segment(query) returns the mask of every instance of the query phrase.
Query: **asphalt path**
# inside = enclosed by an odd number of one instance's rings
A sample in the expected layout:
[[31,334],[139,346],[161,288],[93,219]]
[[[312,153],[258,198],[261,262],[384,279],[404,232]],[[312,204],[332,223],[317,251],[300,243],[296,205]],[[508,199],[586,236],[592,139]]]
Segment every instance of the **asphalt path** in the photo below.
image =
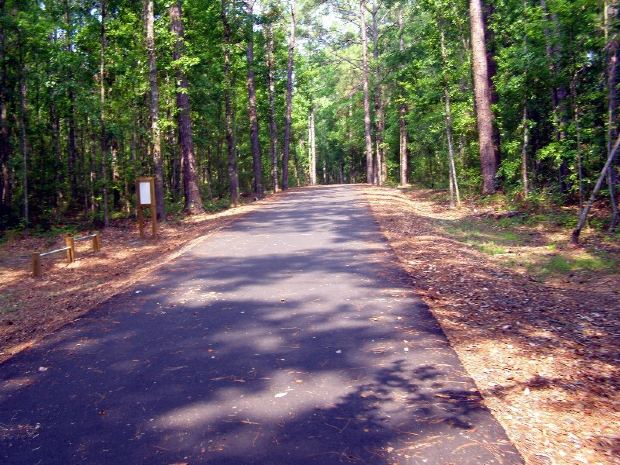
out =
[[184,464],[235,465],[428,464],[522,464],[522,459],[482,399],[431,313],[416,296],[411,280],[399,267],[358,189],[349,185],[299,190],[277,198],[205,240],[130,290],[107,301],[78,320],[0,366],[0,462],[4,464]]

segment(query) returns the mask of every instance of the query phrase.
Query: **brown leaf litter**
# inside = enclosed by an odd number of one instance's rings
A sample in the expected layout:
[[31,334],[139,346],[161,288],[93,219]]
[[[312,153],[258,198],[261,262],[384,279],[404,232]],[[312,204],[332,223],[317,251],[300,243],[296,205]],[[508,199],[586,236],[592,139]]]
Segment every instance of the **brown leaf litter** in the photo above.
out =
[[[502,424],[528,463],[532,465],[620,464],[620,306],[618,299],[620,288],[620,276],[616,270],[606,273],[573,273],[571,279],[536,280],[523,268],[506,266],[503,262],[455,238],[446,226],[472,218],[472,208],[449,209],[435,201],[424,191],[402,192],[396,189],[365,187],[364,191],[372,211],[401,264],[409,273],[416,289],[439,321],[466,368],[477,384],[487,405]],[[535,248],[531,241],[523,247]]]
[[64,240],[60,237],[51,240],[39,237],[30,237],[12,240],[0,246],[0,362],[37,342],[43,337],[77,318],[92,308],[148,276],[163,264],[178,256],[209,235],[223,228],[239,217],[271,201],[274,196],[257,202],[213,214],[195,215],[161,224],[156,239],[149,238],[150,228],[145,239],[139,239],[136,222],[128,220],[118,221],[101,232],[102,249],[98,254],[90,251],[89,241],[77,242],[77,261],[67,264],[62,253],[42,259],[42,278],[32,278],[30,270],[30,253],[41,252],[64,246]]

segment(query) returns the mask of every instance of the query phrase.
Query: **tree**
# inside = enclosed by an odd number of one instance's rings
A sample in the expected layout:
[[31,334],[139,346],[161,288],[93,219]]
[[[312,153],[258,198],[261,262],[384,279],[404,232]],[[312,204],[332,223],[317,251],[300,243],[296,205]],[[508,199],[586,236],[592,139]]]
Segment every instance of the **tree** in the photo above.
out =
[[365,143],[367,183],[372,184],[376,181],[373,157],[371,127],[370,98],[369,81],[369,70],[368,47],[366,19],[366,11],[367,7],[366,0],[359,0],[359,23],[361,39],[362,55],[362,79],[363,93],[364,115],[364,131]]
[[309,167],[310,185],[316,185],[317,183],[316,175],[317,165],[316,149],[315,128],[315,113],[313,108],[311,108],[309,118],[308,148],[309,150]]
[[102,190],[102,199],[103,221],[105,227],[109,226],[109,209],[108,192],[107,169],[109,144],[108,143],[108,135],[106,129],[105,101],[106,97],[105,78],[106,65],[105,58],[107,44],[106,31],[106,21],[107,15],[106,0],[101,0],[100,3],[100,58],[99,81],[100,109],[99,117],[100,131],[100,142],[101,158],[100,163]]
[[291,22],[288,49],[287,71],[286,92],[286,103],[283,153],[282,162],[282,189],[285,190],[289,187],[289,174],[288,167],[290,155],[292,123],[293,88],[294,84],[293,79],[294,62],[296,42],[296,29],[295,0],[291,0],[290,8]]
[[184,211],[189,214],[198,214],[204,212],[202,201],[196,179],[196,169],[189,97],[189,83],[181,62],[183,57],[184,47],[184,28],[182,20],[181,0],[177,0],[170,5],[169,11],[171,22],[171,30],[175,38],[175,43],[173,53],[173,58],[176,63],[177,69],[176,77],[177,79],[176,100],[178,112],[177,116],[183,176],[183,185],[185,200]]
[[231,202],[233,206],[237,206],[239,201],[239,183],[237,167],[237,159],[235,143],[233,94],[234,90],[234,74],[232,68],[231,58],[232,32],[228,16],[228,12],[229,0],[221,0],[221,20],[223,28],[224,79],[225,77],[224,90],[225,118],[225,133],[227,148],[227,164]]
[[470,8],[471,39],[472,51],[473,73],[480,157],[483,184],[482,191],[486,195],[495,193],[497,188],[497,177],[498,165],[497,148],[494,143],[493,114],[491,107],[491,83],[487,58],[487,50],[482,0],[470,0],[469,4]]
[[[10,171],[11,147],[9,131],[8,112],[7,106],[8,102],[7,89],[7,67],[5,55],[5,29],[4,20],[0,20],[0,220],[4,220],[8,217],[12,201],[12,189]],[[5,18],[5,0],[0,0],[0,18]]]
[[152,150],[152,156],[154,164],[155,180],[155,185],[157,214],[160,221],[165,221],[166,217],[164,197],[164,180],[163,157],[161,151],[161,135],[159,119],[159,90],[157,72],[157,61],[155,48],[154,27],[154,0],[144,0],[144,7],[145,39],[148,58],[149,68],[150,104],[150,126]]
[[244,0],[246,11],[246,38],[247,80],[248,102],[248,116],[250,128],[250,140],[253,163],[253,192],[258,199],[263,196],[261,153],[259,135],[259,127],[257,111],[256,88],[254,65],[254,15],[253,11],[255,2],[254,0]]
[[279,191],[278,172],[277,145],[278,134],[275,107],[275,83],[274,74],[275,70],[274,53],[274,49],[273,26],[269,21],[265,27],[266,34],[268,81],[269,119],[270,156],[271,162],[271,172],[272,184],[274,192]]
[[[407,141],[407,104],[403,95],[402,86],[399,86],[400,89],[399,96],[400,103],[399,108],[399,156],[400,176],[399,180],[401,186],[408,186],[408,164]],[[405,52],[404,39],[404,30],[403,9],[401,4],[398,9],[398,29],[399,33],[398,37],[399,43],[399,51],[401,55]]]

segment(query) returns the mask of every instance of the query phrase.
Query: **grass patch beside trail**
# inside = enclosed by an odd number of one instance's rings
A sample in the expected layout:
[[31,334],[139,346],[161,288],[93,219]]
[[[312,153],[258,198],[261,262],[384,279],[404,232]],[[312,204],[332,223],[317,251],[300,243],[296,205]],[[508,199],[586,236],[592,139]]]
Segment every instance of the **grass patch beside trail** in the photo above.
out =
[[545,276],[565,274],[573,272],[581,272],[585,271],[592,272],[612,272],[617,269],[618,263],[614,259],[602,254],[597,255],[585,252],[581,257],[570,258],[564,255],[554,255],[536,264],[533,264],[527,268],[530,273]]
[[[474,249],[491,257],[500,264],[512,269],[520,270],[537,279],[543,280],[554,277],[584,273],[608,274],[618,272],[619,260],[606,251],[593,247],[576,250],[568,247],[568,236],[573,225],[569,212],[554,212],[547,214],[542,213],[497,219],[468,216],[460,219],[445,220],[441,221],[442,228],[451,238],[468,245]],[[614,240],[610,239],[604,242],[613,244]]]
[[508,228],[502,228],[498,227],[487,220],[477,220],[463,219],[465,220],[445,222],[445,231],[455,239],[467,244],[483,253],[494,256],[509,253],[510,249],[526,242],[527,236]]

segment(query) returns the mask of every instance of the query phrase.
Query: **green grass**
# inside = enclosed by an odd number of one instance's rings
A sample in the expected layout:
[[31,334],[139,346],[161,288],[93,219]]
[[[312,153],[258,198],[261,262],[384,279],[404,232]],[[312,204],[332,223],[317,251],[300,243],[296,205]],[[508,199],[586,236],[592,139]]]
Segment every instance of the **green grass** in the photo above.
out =
[[496,223],[488,221],[477,222],[465,220],[445,227],[445,231],[456,239],[469,245],[484,253],[491,255],[506,254],[506,247],[516,246],[524,243],[525,238],[519,233],[504,227],[498,227]]
[[496,244],[487,242],[482,244],[472,244],[474,248],[486,254],[494,256],[494,255],[505,254],[506,250],[502,247]]
[[560,255],[554,255],[539,263],[529,265],[528,268],[529,273],[545,276],[558,275],[584,271],[595,272],[612,272],[617,270],[618,264],[614,259],[602,254],[596,255],[590,254],[587,256],[576,258],[570,258]]

